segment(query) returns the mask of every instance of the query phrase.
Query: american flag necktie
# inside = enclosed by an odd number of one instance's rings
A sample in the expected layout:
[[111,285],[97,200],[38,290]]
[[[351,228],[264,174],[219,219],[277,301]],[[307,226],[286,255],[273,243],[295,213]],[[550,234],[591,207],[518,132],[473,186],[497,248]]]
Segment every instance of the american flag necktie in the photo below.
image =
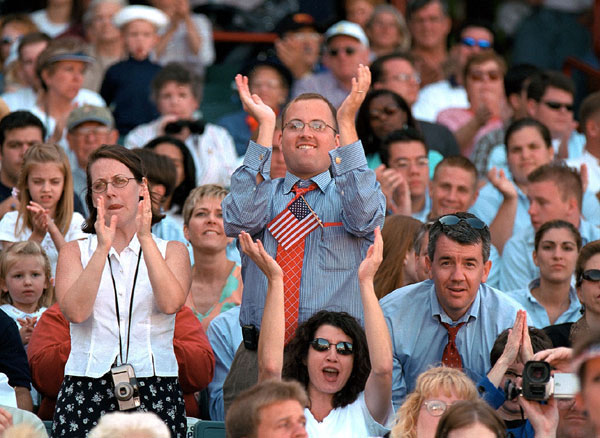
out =
[[462,361],[455,342],[458,331],[466,322],[462,322],[455,326],[451,326],[447,323],[441,322],[442,325],[447,329],[448,333],[448,342],[443,352],[442,360],[442,364],[449,367],[453,368],[462,369]]
[[291,189],[296,194],[282,212],[275,217],[267,227],[278,241],[276,260],[282,269],[284,276],[284,304],[285,326],[285,343],[287,344],[293,337],[298,324],[299,298],[306,235],[319,226],[319,220],[306,203],[303,197],[304,194],[317,188],[316,183],[311,183],[308,187],[302,188],[295,186]]

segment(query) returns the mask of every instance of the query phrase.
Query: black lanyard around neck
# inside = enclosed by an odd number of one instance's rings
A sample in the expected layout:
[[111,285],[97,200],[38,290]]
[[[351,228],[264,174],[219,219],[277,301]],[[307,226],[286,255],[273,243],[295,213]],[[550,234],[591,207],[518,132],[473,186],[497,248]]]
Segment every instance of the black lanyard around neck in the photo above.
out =
[[140,262],[142,253],[141,247],[138,255],[131,293],[129,309],[129,314],[127,338],[126,351],[126,356],[124,362],[122,354],[123,350],[122,345],[122,340],[120,328],[120,315],[119,308],[116,285],[114,276],[112,270],[112,266],[110,258],[110,255],[107,256],[109,267],[111,277],[113,285],[115,300],[116,315],[119,332],[119,355],[121,360],[121,364],[127,363],[130,343],[131,324],[134,293],[136,285]]

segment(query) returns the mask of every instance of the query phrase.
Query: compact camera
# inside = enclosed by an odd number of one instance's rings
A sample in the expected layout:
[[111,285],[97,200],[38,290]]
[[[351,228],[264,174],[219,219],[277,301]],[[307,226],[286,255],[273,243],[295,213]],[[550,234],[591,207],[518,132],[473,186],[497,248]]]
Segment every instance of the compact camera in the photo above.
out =
[[114,394],[117,399],[120,411],[133,409],[139,407],[141,403],[140,400],[138,383],[135,374],[133,367],[129,364],[124,364],[122,365],[111,368],[111,373],[114,384]]
[[556,398],[573,398],[579,390],[579,386],[577,376],[571,373],[555,373],[552,375],[550,366],[547,362],[541,361],[528,361],[524,366],[522,378],[522,387],[520,388],[513,382],[509,380],[506,383],[504,389],[507,400],[514,400],[520,393],[525,399],[541,401],[548,400],[552,395]]

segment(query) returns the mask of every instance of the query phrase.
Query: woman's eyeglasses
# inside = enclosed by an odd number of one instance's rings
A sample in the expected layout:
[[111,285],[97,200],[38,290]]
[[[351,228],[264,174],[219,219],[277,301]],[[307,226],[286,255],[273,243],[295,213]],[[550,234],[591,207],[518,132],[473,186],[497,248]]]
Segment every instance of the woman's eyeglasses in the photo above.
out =
[[128,184],[130,180],[137,179],[134,177],[126,177],[122,175],[115,175],[110,182],[103,179],[99,179],[94,182],[91,186],[91,190],[95,193],[104,193],[107,189],[109,184],[116,188],[123,188]]
[[600,282],[600,269],[590,269],[592,270],[587,270],[582,273],[581,275],[581,279],[593,282]]
[[427,410],[430,415],[437,417],[443,415],[446,410],[452,405],[440,400],[428,400],[423,402],[423,403]]
[[340,342],[336,344],[330,343],[327,339],[321,338],[315,338],[310,344],[314,350],[320,352],[324,352],[329,350],[332,345],[335,346],[337,353],[341,355],[351,355],[353,352],[353,347],[352,343],[348,342]]

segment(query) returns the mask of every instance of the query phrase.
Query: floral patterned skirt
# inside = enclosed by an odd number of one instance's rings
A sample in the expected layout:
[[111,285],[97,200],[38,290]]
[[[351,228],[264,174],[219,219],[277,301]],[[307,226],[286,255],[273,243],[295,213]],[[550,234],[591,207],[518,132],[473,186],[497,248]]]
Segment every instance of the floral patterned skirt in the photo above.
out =
[[[101,416],[106,413],[118,410],[118,402],[113,392],[114,386],[110,372],[99,378],[92,378],[76,376],[65,376],[57,400],[54,416],[51,437],[56,438],[61,437],[84,438],[91,429],[96,426]],[[155,377],[138,378],[139,392],[141,405],[136,411],[147,411],[156,413],[166,424],[169,428],[173,438],[184,438],[186,434],[186,427],[185,406],[182,392],[177,377]]]

